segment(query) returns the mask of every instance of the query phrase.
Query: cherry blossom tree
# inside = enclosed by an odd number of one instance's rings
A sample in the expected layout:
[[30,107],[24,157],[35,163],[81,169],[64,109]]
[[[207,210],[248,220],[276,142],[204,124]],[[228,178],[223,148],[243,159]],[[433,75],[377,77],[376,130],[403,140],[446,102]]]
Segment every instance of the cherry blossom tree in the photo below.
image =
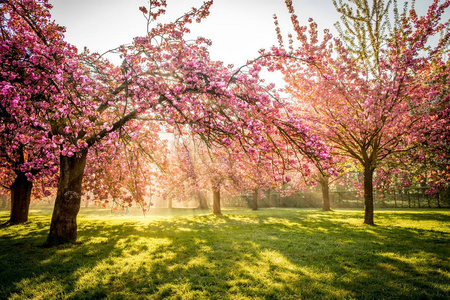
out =
[[436,60],[430,69],[426,81],[422,84],[432,88],[431,94],[434,95],[431,107],[424,111],[426,119],[427,126],[413,133],[413,140],[417,146],[414,152],[409,155],[411,160],[417,164],[418,174],[420,181],[424,182],[429,188],[426,193],[432,194],[436,194],[445,189],[449,189],[450,183],[450,96],[449,95],[450,60],[442,61]]
[[221,199],[223,194],[230,197],[242,194],[252,194],[253,200],[253,209],[257,209],[258,196],[265,190],[274,189],[281,189],[286,183],[290,181],[289,170],[278,160],[272,155],[261,153],[256,156],[249,156],[236,142],[228,146],[208,148],[193,136],[186,135],[177,138],[178,144],[175,151],[176,155],[169,166],[164,171],[166,179],[164,185],[168,190],[166,194],[176,195],[182,198],[188,198],[195,194],[200,199],[206,194],[205,187],[210,191],[213,197],[213,214],[221,215]]
[[165,132],[164,135],[170,135],[169,139],[163,139],[164,143],[164,151],[158,151],[158,154],[153,156],[152,160],[154,164],[151,183],[152,194],[162,199],[167,201],[167,208],[173,208],[173,200],[184,201],[188,201],[195,197],[198,200],[200,209],[208,209],[208,206],[201,180],[199,171],[199,166],[196,153],[192,148],[192,144],[190,140],[193,136],[181,135],[168,130],[172,132]]
[[[8,79],[15,74],[3,74],[6,83],[2,91],[6,100],[12,103],[11,110],[18,115],[21,111],[27,123],[19,124],[26,130],[37,129],[42,137],[38,144],[53,148],[47,152],[59,156],[59,178],[54,210],[47,242],[49,246],[74,241],[77,235],[77,215],[80,208],[83,178],[88,154],[93,148],[101,149],[103,144],[111,144],[120,137],[120,130],[135,120],[154,120],[175,127],[186,127],[208,145],[229,145],[235,138],[250,156],[259,151],[280,153],[292,157],[307,155],[329,161],[329,157],[324,146],[317,137],[310,136],[307,128],[298,120],[294,119],[283,109],[284,105],[270,96],[271,87],[259,86],[259,67],[255,64],[246,73],[228,68],[220,62],[210,61],[207,48],[210,41],[201,38],[188,42],[183,37],[188,31],[187,25],[194,21],[199,22],[208,15],[212,1],[207,2],[199,9],[194,9],[172,23],[149,26],[148,36],[136,37],[131,44],[118,47],[116,51],[123,59],[122,66],[114,66],[98,54],[88,52],[78,53],[77,49],[64,41],[63,29],[50,21],[50,6],[47,1],[21,0],[2,1],[3,19],[8,18],[6,32],[21,32],[8,37],[3,42],[2,49],[8,49],[10,43],[18,43],[16,48],[23,49],[15,60],[8,61],[11,65],[26,64],[31,77],[41,79],[41,84],[20,91],[21,98],[9,91]],[[140,7],[149,24],[164,12],[165,1],[151,1],[149,9]],[[279,135],[285,143],[281,144],[271,137]]]
[[[50,138],[46,127],[39,122],[42,107],[36,99],[43,99],[49,95],[50,91],[48,79],[50,74],[46,74],[43,70],[50,71],[57,66],[48,63],[44,56],[53,54],[52,48],[36,43],[36,36],[30,35],[29,29],[36,25],[35,21],[47,18],[48,14],[41,6],[34,3],[18,3],[13,5],[1,2],[0,7],[2,13],[0,17],[1,28],[0,47],[0,62],[1,66],[0,83],[0,166],[2,170],[2,183],[11,191],[11,214],[8,224],[16,224],[26,222],[28,218],[28,213],[33,184],[37,180],[50,183],[48,187],[53,186],[52,177],[54,180],[58,169],[58,160],[55,151],[55,145]],[[58,32],[62,29],[54,24],[49,24],[45,30],[45,41],[47,45],[58,43]],[[19,16],[24,9],[35,10],[33,18],[22,19]],[[35,193],[41,192],[46,196],[50,193],[47,187],[40,185],[35,188]],[[43,186],[43,190],[37,191]]]
[[207,209],[207,204],[202,202],[207,200],[205,196],[208,189],[213,197],[213,205],[212,210],[215,215],[221,215],[221,193],[226,191],[228,195],[239,193],[239,189],[241,181],[235,167],[237,156],[231,146],[222,146],[208,147],[194,136],[185,134],[182,136],[177,135],[174,140],[175,144],[175,154],[172,164],[163,170],[164,176],[170,184],[164,184],[168,189],[165,195],[169,194],[178,196],[185,199],[195,195],[199,201],[199,206],[203,209]]
[[280,45],[271,52],[283,56],[282,61],[277,61],[274,68],[281,69],[289,85],[287,90],[297,101],[296,111],[300,117],[308,119],[308,124],[315,124],[312,131],[317,133],[342,154],[357,160],[364,171],[365,224],[373,225],[373,175],[378,165],[394,153],[407,152],[412,146],[414,132],[421,132],[427,125],[427,111],[435,108],[436,97],[441,94],[443,85],[439,84],[433,85],[426,84],[432,77],[442,75],[435,66],[443,65],[446,57],[445,49],[448,44],[448,31],[433,47],[427,43],[429,38],[442,32],[449,23],[440,21],[442,14],[449,5],[450,1],[446,1],[442,4],[436,1],[430,6],[426,15],[420,18],[413,9],[400,14],[394,8],[395,22],[389,22],[389,7],[392,1],[374,1],[371,7],[364,1],[354,1],[350,3],[335,2],[336,8],[342,14],[341,39],[333,39],[329,32],[325,30],[321,42],[316,23],[310,20],[309,27],[301,26],[295,13],[291,1],[286,1],[289,10],[299,46],[294,45],[294,39],[290,34],[288,49],[284,48],[280,31],[277,27]]
[[242,193],[252,194],[252,202],[251,206],[253,210],[258,210],[258,201],[263,191],[266,191],[283,185],[283,184],[291,181],[290,175],[285,175],[287,170],[273,166],[273,161],[261,154],[259,156],[253,159],[242,159],[246,157],[242,155],[238,155],[239,160],[237,162],[236,170],[241,178],[240,187],[241,194]]

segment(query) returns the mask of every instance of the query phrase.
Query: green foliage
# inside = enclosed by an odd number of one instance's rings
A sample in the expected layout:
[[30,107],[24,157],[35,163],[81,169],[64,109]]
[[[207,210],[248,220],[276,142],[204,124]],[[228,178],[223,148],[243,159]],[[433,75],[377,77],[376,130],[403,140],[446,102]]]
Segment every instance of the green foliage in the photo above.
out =
[[[88,209],[80,212],[79,243],[47,249],[39,247],[45,242],[51,211],[31,210],[29,224],[0,228],[0,299],[263,299],[450,299],[450,261],[450,239],[450,210],[377,211],[377,227],[361,225],[362,212],[354,210],[327,212],[294,209],[224,210],[225,215],[221,217],[212,216],[206,211],[194,211],[198,215],[183,216],[181,210],[176,210],[176,216],[110,216],[108,210],[99,215],[97,209]],[[0,222],[7,220],[8,214],[4,210],[0,214]]]
[[337,0],[332,0],[336,9],[341,15],[341,22],[335,24],[339,36],[346,45],[349,51],[359,60],[363,62],[367,72],[371,73],[371,75],[379,75],[379,68],[380,51],[393,30],[389,16],[389,10],[393,4],[394,22],[397,28],[399,25],[399,18],[397,5],[396,1],[388,0],[375,0],[371,2],[364,0],[353,0],[349,1]]

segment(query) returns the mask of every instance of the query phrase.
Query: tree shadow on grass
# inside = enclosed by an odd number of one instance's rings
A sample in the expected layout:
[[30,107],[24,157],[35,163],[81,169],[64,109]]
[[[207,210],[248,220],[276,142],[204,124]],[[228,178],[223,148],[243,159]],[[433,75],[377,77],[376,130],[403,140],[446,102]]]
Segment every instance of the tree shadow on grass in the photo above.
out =
[[[98,299],[104,298],[125,299],[213,299],[217,298],[228,299],[286,299],[405,298],[449,298],[448,280],[449,262],[448,236],[443,238],[439,232],[423,230],[419,235],[417,230],[392,226],[358,226],[334,220],[340,217],[329,213],[293,210],[286,212],[270,211],[266,212],[225,215],[220,217],[211,216],[181,217],[142,222],[129,220],[118,222],[81,220],[79,228],[79,244],[48,249],[37,247],[45,241],[49,224],[39,220],[18,231],[2,233],[0,245],[0,298],[37,298]],[[358,217],[360,212],[348,213],[348,217]]]

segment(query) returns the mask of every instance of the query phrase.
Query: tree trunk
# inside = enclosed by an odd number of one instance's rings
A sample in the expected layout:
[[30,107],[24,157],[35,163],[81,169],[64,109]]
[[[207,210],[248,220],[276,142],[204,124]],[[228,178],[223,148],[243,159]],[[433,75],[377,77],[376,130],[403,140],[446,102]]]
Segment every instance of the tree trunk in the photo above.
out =
[[168,200],[168,207],[166,208],[171,209],[173,208],[173,198],[170,196]]
[[58,184],[58,189],[50,227],[50,232],[47,238],[46,246],[53,246],[76,241],[77,235],[77,215],[80,209],[81,201],[82,181],[86,163],[87,149],[71,157],[65,156],[60,156],[60,176]]
[[326,176],[320,175],[320,179],[319,182],[321,186],[322,194],[322,199],[323,205],[322,210],[325,211],[331,211],[330,203],[329,190],[329,176]]
[[370,225],[374,225],[373,212],[374,214],[373,197],[373,178],[374,168],[370,165],[364,167],[364,208],[365,212],[364,219],[364,224]]
[[216,215],[221,215],[220,198],[220,187],[214,188],[213,186],[213,214]]
[[198,208],[201,209],[205,210],[209,209],[207,198],[204,193],[205,192],[198,192],[197,191],[196,196],[199,202],[199,204]]
[[253,202],[252,200],[253,207],[251,208],[254,210],[258,210],[258,193],[259,189],[260,188],[256,187],[253,192],[252,198]]
[[8,222],[10,225],[23,223],[28,221],[28,216],[30,203],[31,193],[33,183],[27,180],[25,173],[16,170],[16,177],[11,187],[11,210],[10,219]]

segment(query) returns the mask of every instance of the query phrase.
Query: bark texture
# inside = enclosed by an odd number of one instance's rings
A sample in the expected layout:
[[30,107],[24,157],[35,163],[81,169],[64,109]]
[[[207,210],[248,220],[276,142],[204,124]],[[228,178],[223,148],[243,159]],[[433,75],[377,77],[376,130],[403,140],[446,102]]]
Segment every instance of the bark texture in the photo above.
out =
[[370,225],[374,225],[374,209],[373,200],[374,202],[373,195],[373,178],[374,168],[370,165],[366,165],[364,169],[364,213],[365,211],[364,218],[364,224]]
[[325,211],[331,211],[330,201],[329,192],[329,176],[326,176],[320,175],[319,184],[321,185],[322,195],[322,205],[323,203],[322,210]]
[[71,157],[63,156],[60,157],[60,176],[58,184],[58,190],[51,222],[50,231],[46,242],[46,246],[53,246],[66,243],[75,242],[77,237],[77,215],[80,209],[81,201],[82,180],[86,163],[87,150],[86,150]]

